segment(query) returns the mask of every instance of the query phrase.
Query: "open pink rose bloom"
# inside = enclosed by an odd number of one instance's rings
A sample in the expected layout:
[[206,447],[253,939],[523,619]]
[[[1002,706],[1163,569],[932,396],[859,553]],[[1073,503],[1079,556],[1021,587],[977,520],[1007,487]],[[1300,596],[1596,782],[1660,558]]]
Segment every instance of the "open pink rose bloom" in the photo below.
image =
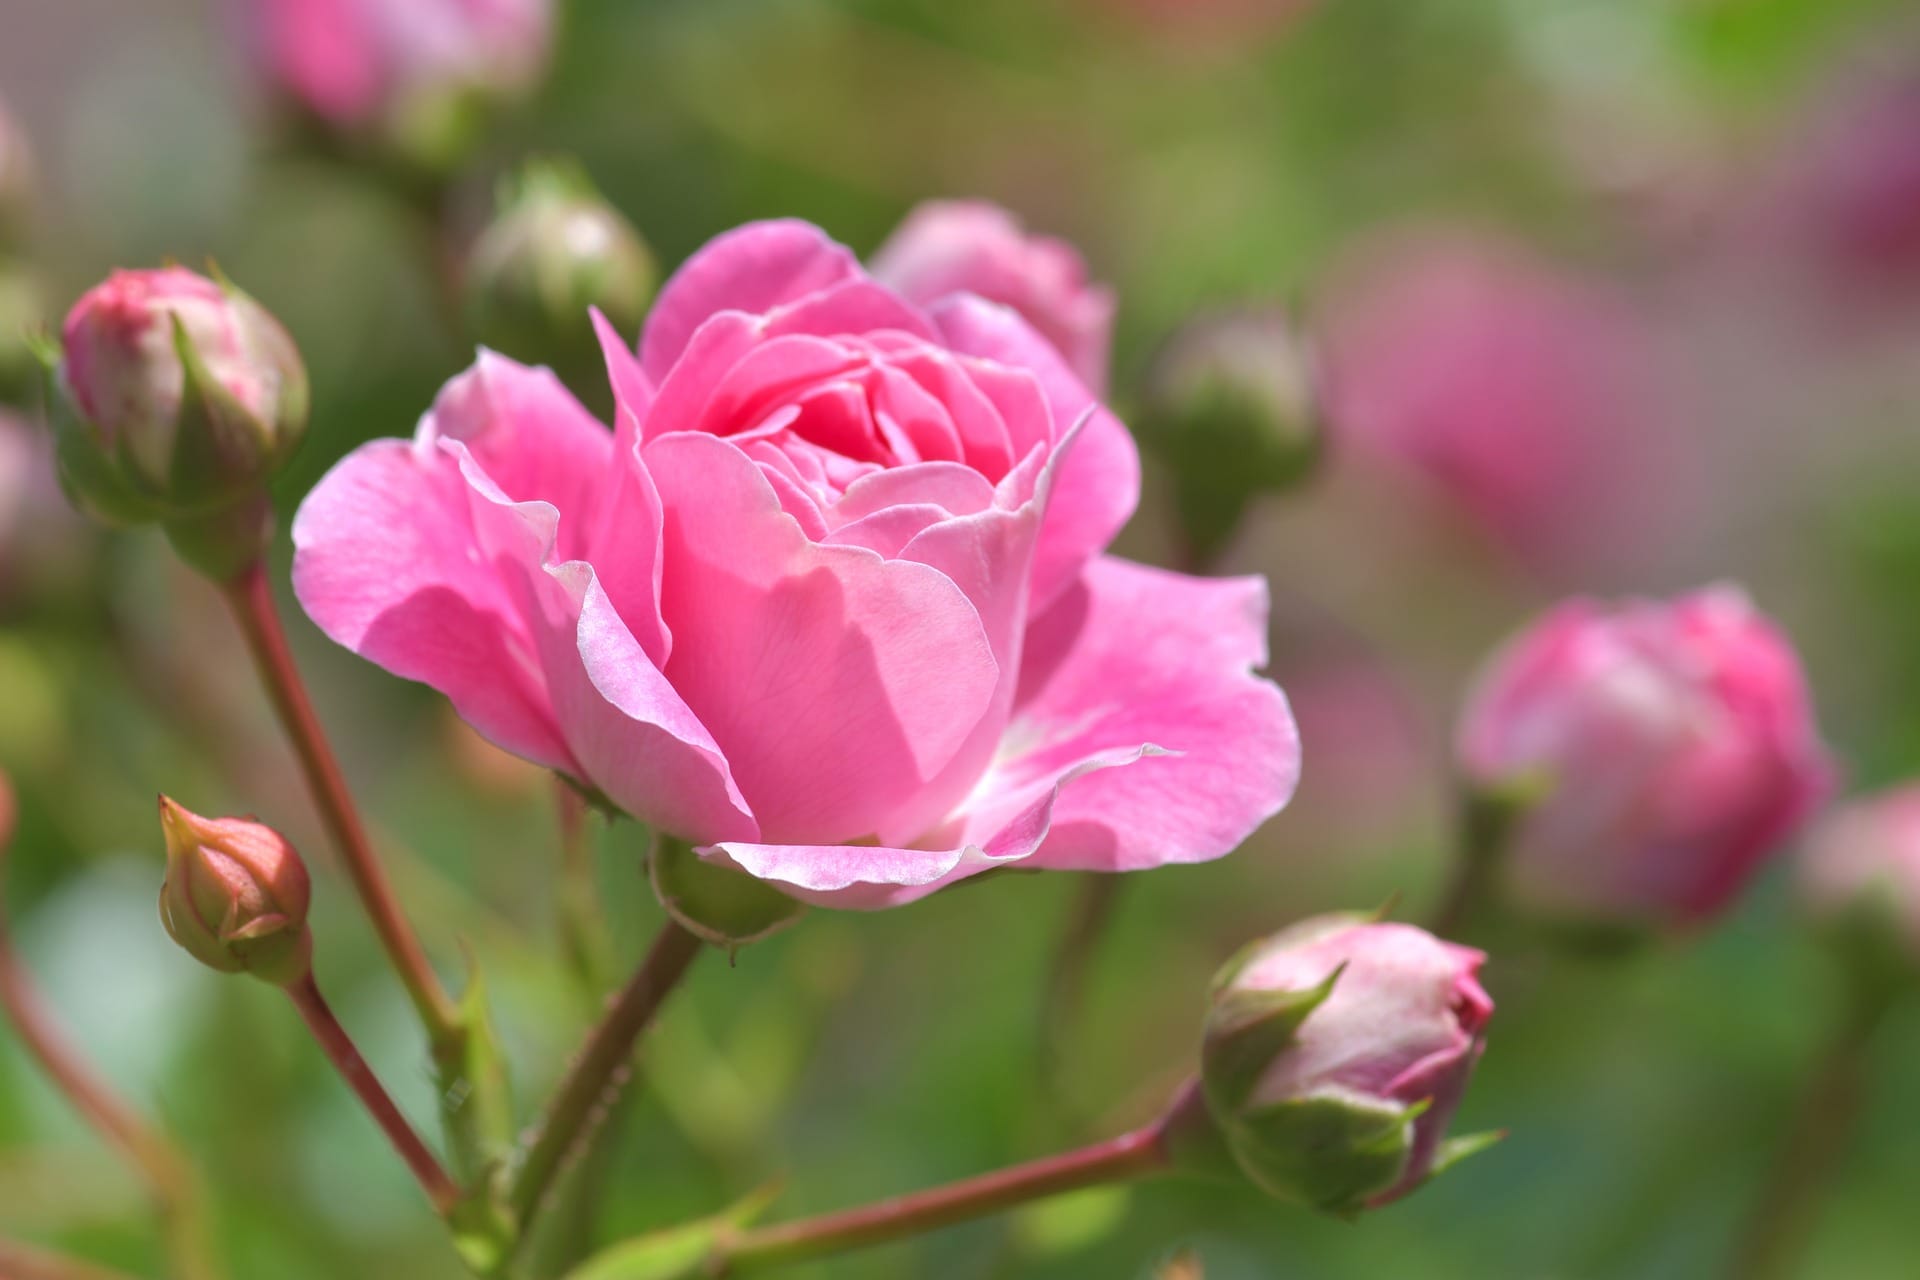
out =
[[1261,579],[1201,580],[1103,554],[1137,503],[1140,470],[1133,440],[1044,340],[1011,310],[962,293],[921,310],[869,278],[850,252],[803,222],[748,224],[708,244],[664,288],[636,353],[601,323],[619,421],[609,431],[548,374],[488,352],[444,389],[412,440],[376,440],[340,462],[307,499],[294,522],[296,594],[332,638],[399,675],[432,684],[493,742],[593,787],[617,807],[798,898],[853,909],[895,905],[995,866],[1120,871],[1222,856],[1288,801],[1299,772],[1298,736],[1281,690],[1252,673],[1265,662],[1266,591]]

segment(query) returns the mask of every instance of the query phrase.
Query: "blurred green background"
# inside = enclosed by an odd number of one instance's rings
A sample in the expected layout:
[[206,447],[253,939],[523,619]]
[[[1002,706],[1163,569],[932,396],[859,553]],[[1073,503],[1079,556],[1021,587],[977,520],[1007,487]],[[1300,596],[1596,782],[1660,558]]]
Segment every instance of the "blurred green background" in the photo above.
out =
[[[1445,870],[1447,722],[1478,657],[1534,610],[1571,590],[1668,592],[1722,576],[1743,582],[1802,646],[1829,736],[1859,787],[1897,781],[1920,766],[1920,479],[1918,307],[1805,324],[1772,286],[1717,268],[1741,206],[1863,59],[1915,44],[1916,6],[1891,0],[1326,0],[1290,21],[1202,20],[1215,6],[1072,0],[572,0],[546,87],[489,133],[449,197],[457,235],[479,227],[497,174],[527,152],[573,153],[669,264],[746,218],[805,216],[864,254],[922,197],[988,196],[1077,245],[1120,298],[1113,398],[1125,413],[1156,343],[1202,304],[1315,297],[1331,266],[1378,228],[1438,220],[1508,235],[1621,291],[1689,391],[1670,428],[1700,445],[1678,523],[1567,565],[1523,565],[1460,525],[1383,491],[1339,450],[1313,488],[1259,507],[1220,567],[1273,580],[1275,674],[1301,706],[1307,764],[1300,799],[1231,859],[1132,879],[1052,1075],[1041,1064],[1040,993],[1077,885],[1071,877],[1004,877],[879,916],[826,914],[698,972],[651,1039],[597,1231],[605,1240],[710,1211],[776,1176],[791,1178],[780,1216],[839,1206],[993,1167],[1139,1120],[1192,1062],[1206,977],[1240,942],[1312,911],[1401,899],[1416,919]],[[200,971],[158,928],[157,789],[206,812],[254,812],[290,833],[316,865],[319,979],[406,1111],[431,1129],[433,1105],[418,1037],[341,880],[215,596],[174,564],[157,534],[104,537],[41,509],[0,586],[0,761],[23,797],[8,906],[22,949],[78,1040],[203,1166],[234,1277],[431,1279],[462,1274],[427,1207],[270,989]],[[792,1273],[818,1277],[1135,1277],[1190,1244],[1215,1280],[1279,1277],[1694,1277],[1717,1274],[1837,1000],[1834,976],[1798,926],[1778,867],[1714,930],[1615,960],[1501,952],[1486,973],[1501,1011],[1456,1130],[1508,1127],[1511,1139],[1410,1199],[1352,1225],[1273,1205],[1251,1192],[1170,1182],[1090,1195]],[[283,511],[360,440],[404,433],[472,347],[445,319],[416,208],[367,171],[290,146],[260,106],[212,0],[0,0],[0,90],[35,142],[43,189],[33,253],[54,316],[111,266],[214,259],[295,333],[314,380],[313,434],[282,491]],[[295,644],[436,960],[451,977],[471,953],[491,986],[523,1108],[540,1098],[594,1011],[555,940],[553,799],[546,779],[477,742],[435,697],[331,648],[290,606]],[[140,1188],[0,1034],[0,1231],[153,1276],[163,1267]],[[1808,1277],[1912,1277],[1920,1258],[1919,1010],[1903,1009],[1875,1043],[1866,1119],[1803,1270]],[[640,878],[641,833],[596,827],[604,891],[624,956],[635,956],[659,918]],[[1166,563],[1174,556],[1164,476],[1155,468],[1124,553]]]

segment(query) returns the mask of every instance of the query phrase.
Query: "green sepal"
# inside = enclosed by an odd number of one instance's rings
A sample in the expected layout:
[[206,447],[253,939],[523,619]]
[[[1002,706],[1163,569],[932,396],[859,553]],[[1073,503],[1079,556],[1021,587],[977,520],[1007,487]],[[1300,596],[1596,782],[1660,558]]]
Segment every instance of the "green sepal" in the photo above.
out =
[[698,937],[714,945],[734,949],[762,939],[793,922],[805,910],[802,903],[741,872],[706,862],[685,842],[663,834],[656,838],[649,862],[649,880],[667,914]]
[[1207,1020],[1202,1055],[1202,1076],[1210,1104],[1224,1114],[1236,1112],[1253,1094],[1271,1063],[1292,1043],[1303,1021],[1327,999],[1346,966],[1343,962],[1315,987],[1300,989],[1230,989],[1217,993]]
[[1439,1176],[1465,1160],[1502,1142],[1509,1136],[1507,1130],[1499,1129],[1447,1138],[1438,1145],[1432,1164],[1421,1184]]
[[1272,1196],[1343,1217],[1362,1211],[1371,1199],[1393,1188],[1405,1172],[1413,1145],[1412,1109],[1390,1101],[1330,1091],[1247,1110],[1234,1118],[1227,1128],[1229,1144],[1244,1174]]
[[116,466],[94,426],[65,392],[58,374],[58,350],[52,347],[41,355],[45,365],[44,391],[48,422],[53,433],[59,482],[71,505],[110,525],[126,527],[153,523],[163,511],[158,495],[146,490]]
[[[183,370],[182,395],[171,441],[156,439],[150,443],[158,448],[170,445],[170,456],[139,459],[150,475],[164,478],[171,505],[189,511],[224,506],[260,488],[274,467],[274,425],[257,417],[209,370],[177,313],[169,313],[174,348]],[[130,439],[128,446],[136,449],[146,442]]]

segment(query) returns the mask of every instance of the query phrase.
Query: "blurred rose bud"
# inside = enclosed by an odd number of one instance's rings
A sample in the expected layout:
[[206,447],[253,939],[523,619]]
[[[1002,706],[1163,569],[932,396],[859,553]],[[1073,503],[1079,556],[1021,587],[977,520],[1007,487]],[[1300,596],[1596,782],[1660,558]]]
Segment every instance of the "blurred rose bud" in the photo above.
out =
[[183,525],[258,499],[301,442],[307,420],[308,392],[305,371],[291,338],[272,316],[239,290],[177,267],[117,272],[78,300],[65,322],[51,398],[63,482],[77,503],[111,522]]
[[1443,941],[1416,927],[1331,914],[1303,922],[1246,948],[1217,975],[1201,1061],[1205,1101],[1235,1161],[1250,1179],[1274,1196],[1342,1215],[1401,1197],[1490,1139],[1481,1137],[1445,1140],[1445,1133],[1478,1059],[1493,1005],[1476,978],[1484,954]]
[[497,216],[474,245],[466,272],[467,306],[474,329],[481,342],[524,361],[564,369],[585,355],[590,366],[599,367],[599,351],[588,309],[596,306],[618,332],[637,332],[658,280],[654,257],[633,225],[605,201],[579,166],[550,160],[529,163],[501,192]]
[[1505,905],[1546,919],[1627,930],[1693,922],[1722,908],[1828,793],[1834,771],[1818,733],[1799,660],[1785,637],[1737,589],[1720,586],[1667,602],[1635,601],[1610,609],[1586,600],[1565,603],[1512,640],[1484,667],[1469,697],[1457,735],[1458,762],[1468,784],[1485,797],[1527,791],[1531,799],[1507,827],[1498,856]]
[[1836,283],[1870,293],[1910,287],[1920,278],[1920,66],[1911,64],[1861,75],[1851,68],[1821,105],[1812,124],[1790,158],[1779,202],[1779,216],[1790,241],[1784,247]]
[[310,889],[308,874],[297,852],[275,831],[259,823],[242,819],[201,817],[163,796],[160,801],[161,824],[166,844],[167,870],[160,898],[162,921],[172,938],[199,961],[221,972],[245,972],[276,986],[289,986],[308,974],[312,942],[307,924]]
[[27,136],[4,102],[0,100],[0,251],[15,246],[24,237],[32,216],[36,186],[35,164]]
[[1871,981],[1910,981],[1920,976],[1920,783],[1908,785],[1834,809],[1810,830],[1799,864],[1799,896],[1810,915],[1845,959]]
[[953,294],[971,293],[1012,308],[1049,341],[1096,396],[1105,395],[1115,300],[1109,288],[1089,283],[1085,263],[1073,245],[1053,237],[1028,234],[1008,211],[982,201],[927,201],[916,207],[871,258],[872,275],[913,302],[928,307]]
[[1433,495],[1525,560],[1555,560],[1648,534],[1649,527],[1671,517],[1665,487],[1679,472],[1656,430],[1653,366],[1634,319],[1605,289],[1535,258],[1523,247],[1469,231],[1403,233],[1364,244],[1332,275],[1318,325],[1325,399],[1333,431],[1357,459]]
[[1310,354],[1285,312],[1277,308],[1223,310],[1191,320],[1172,336],[1154,360],[1144,388],[1139,421],[1142,437],[1165,459],[1174,476],[1179,517],[1192,549],[1203,558],[1216,554],[1238,526],[1248,502],[1261,494],[1281,492],[1296,485],[1311,471],[1322,451],[1324,433]]
[[266,81],[328,130],[386,146],[431,169],[448,168],[469,149],[489,108],[529,93],[543,75],[548,63],[554,14],[550,0],[251,0],[249,47]]

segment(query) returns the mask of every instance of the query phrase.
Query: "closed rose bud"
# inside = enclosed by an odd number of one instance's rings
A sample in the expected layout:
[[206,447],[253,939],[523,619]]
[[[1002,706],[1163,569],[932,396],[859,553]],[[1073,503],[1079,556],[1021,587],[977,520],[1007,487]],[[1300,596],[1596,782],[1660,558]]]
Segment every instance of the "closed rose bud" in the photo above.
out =
[[604,200],[578,165],[539,161],[526,167],[502,193],[496,218],[475,243],[466,272],[467,306],[476,335],[486,344],[520,359],[564,369],[581,362],[597,370],[601,356],[588,310],[596,306],[619,332],[637,331],[658,280],[653,255],[633,225]]
[[176,942],[202,963],[222,972],[245,972],[276,986],[288,986],[308,974],[312,942],[307,926],[310,889],[308,874],[297,852],[275,830],[245,819],[200,817],[164,796],[160,800],[161,823],[166,845],[167,869],[160,899],[163,924]]
[[1172,468],[1181,523],[1194,550],[1203,557],[1215,553],[1236,528],[1249,500],[1295,486],[1311,471],[1322,450],[1324,431],[1309,352],[1286,313],[1277,307],[1224,310],[1189,321],[1165,345],[1150,369],[1143,396],[1140,432]]
[[1010,307],[1053,346],[1095,396],[1105,394],[1115,301],[1110,289],[1089,282],[1084,261],[1073,245],[1053,237],[1029,234],[1009,212],[985,201],[928,201],[916,207],[871,258],[872,275],[911,302],[930,307],[953,295],[973,294]]
[[1202,1057],[1202,1082],[1208,1109],[1235,1163],[1252,1181],[1276,1197],[1346,1215],[1399,1198],[1491,1139],[1483,1136],[1447,1141],[1446,1131],[1483,1048],[1483,1032],[1494,1006],[1476,978],[1484,954],[1446,942],[1410,925],[1332,914],[1305,921],[1246,948],[1217,976]]
[[1457,739],[1458,763],[1468,784],[1484,797],[1527,795],[1500,842],[1498,876],[1506,906],[1567,923],[1633,930],[1694,922],[1722,908],[1829,791],[1833,770],[1818,734],[1801,665],[1786,638],[1736,589],[1721,586],[1666,602],[1636,601],[1611,608],[1583,600],[1562,605],[1509,642],[1483,670],[1465,708]]
[[1810,830],[1798,867],[1798,894],[1806,910],[1840,954],[1868,980],[1910,982],[1920,977],[1920,783],[1908,785],[1836,808]]
[[[113,523],[196,524],[263,496],[266,485],[299,447],[307,421],[308,391],[304,367],[289,335],[269,313],[237,289],[175,266],[152,270],[117,271],[79,300],[66,318],[51,398],[63,480],[76,502]],[[204,557],[189,555],[201,568],[217,571]],[[217,560],[228,548],[214,547],[207,554]],[[230,549],[244,561],[249,548]]]
[[474,141],[488,108],[524,96],[543,76],[550,56],[554,0],[259,0],[250,8],[246,42],[264,80],[316,122],[334,133],[383,146],[430,168],[445,168],[459,159]]

